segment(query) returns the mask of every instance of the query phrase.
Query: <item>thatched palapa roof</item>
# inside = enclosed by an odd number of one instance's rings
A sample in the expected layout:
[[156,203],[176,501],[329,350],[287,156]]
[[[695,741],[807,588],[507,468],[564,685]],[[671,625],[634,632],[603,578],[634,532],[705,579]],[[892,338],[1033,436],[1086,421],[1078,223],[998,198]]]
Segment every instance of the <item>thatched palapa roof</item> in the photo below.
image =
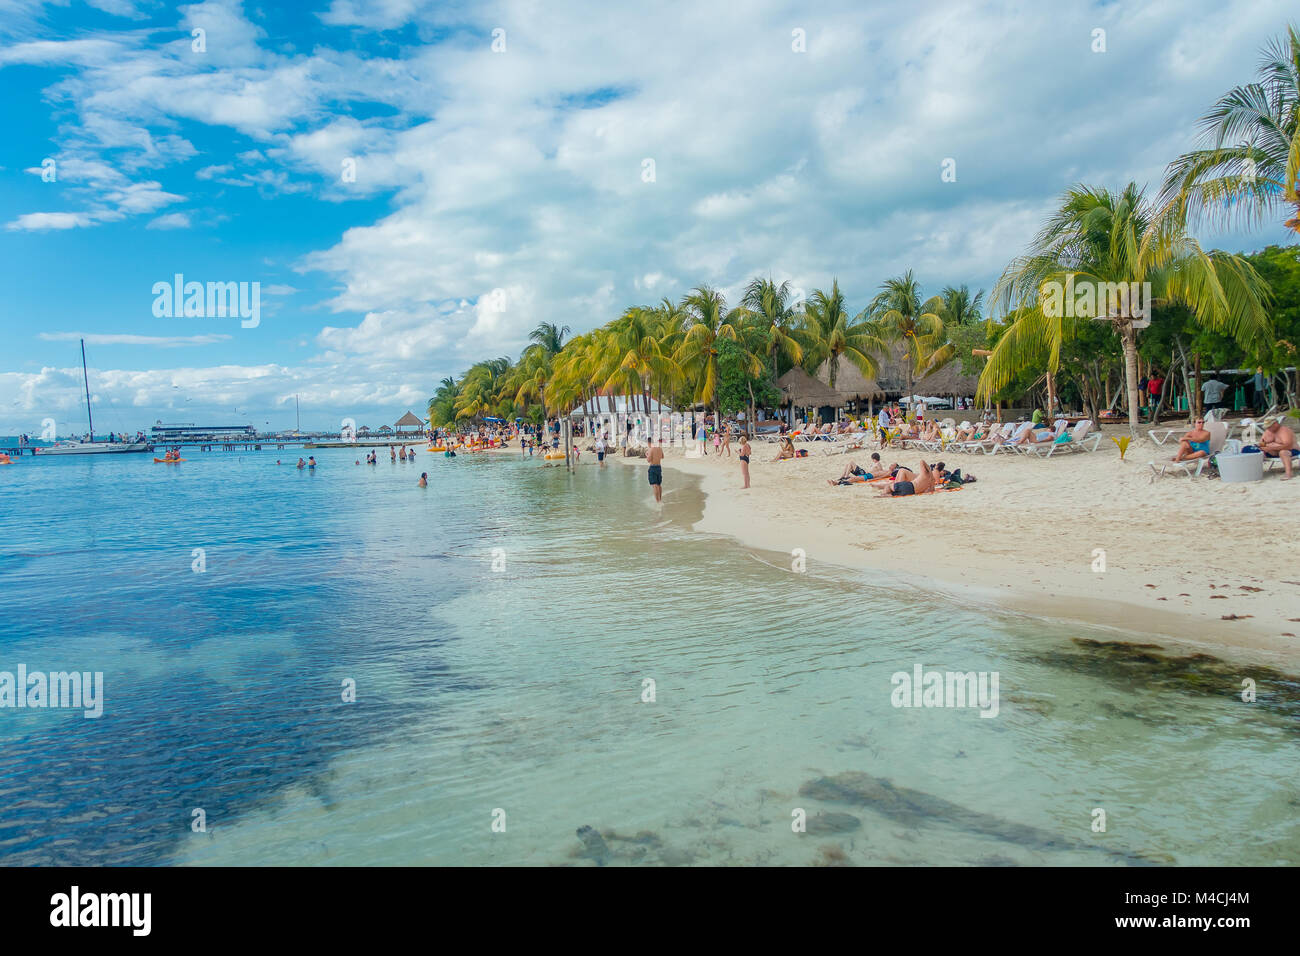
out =
[[[889,395],[902,396],[907,390],[907,360],[902,349],[898,348],[889,359],[878,359],[879,372],[875,378],[868,379],[851,363],[841,358],[838,370],[836,388],[843,400],[854,398],[879,400]],[[974,397],[979,376],[962,374],[960,367],[960,360],[956,358],[943,367],[922,378],[913,380],[913,392],[919,395]],[[818,379],[828,379],[827,363],[818,368]]]
[[395,426],[399,428],[406,427],[419,427],[424,424],[423,420],[414,415],[412,412],[408,411],[404,416],[395,423]]
[[[835,391],[839,397],[839,404],[852,399],[865,400],[879,400],[884,398],[884,393],[874,380],[866,378],[858,368],[845,359],[841,358],[836,376]],[[823,381],[829,381],[829,372],[828,363],[824,363],[818,370],[818,378]]]
[[806,407],[837,406],[843,404],[843,396],[818,379],[814,378],[802,369],[796,366],[780,377],[776,383],[784,398],[793,405]]

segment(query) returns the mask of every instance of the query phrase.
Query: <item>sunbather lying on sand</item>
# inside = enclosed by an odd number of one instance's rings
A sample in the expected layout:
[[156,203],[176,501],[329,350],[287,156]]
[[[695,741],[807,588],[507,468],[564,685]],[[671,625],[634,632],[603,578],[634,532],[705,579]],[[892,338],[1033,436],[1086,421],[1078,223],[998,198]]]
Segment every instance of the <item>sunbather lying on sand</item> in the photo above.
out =
[[896,463],[885,469],[882,465],[879,453],[873,453],[869,462],[870,470],[861,467],[854,461],[849,461],[839,479],[827,479],[829,485],[833,486],[856,483],[860,481],[870,481],[875,478],[891,473],[899,467]]
[[881,496],[888,496],[897,497],[930,492],[935,488],[935,475],[927,462],[921,461],[920,466],[920,474],[901,467],[895,474],[895,480],[883,490]]
[[1210,433],[1205,427],[1204,418],[1195,420],[1193,428],[1186,433],[1180,441],[1179,449],[1172,460],[1176,462],[1209,457]]

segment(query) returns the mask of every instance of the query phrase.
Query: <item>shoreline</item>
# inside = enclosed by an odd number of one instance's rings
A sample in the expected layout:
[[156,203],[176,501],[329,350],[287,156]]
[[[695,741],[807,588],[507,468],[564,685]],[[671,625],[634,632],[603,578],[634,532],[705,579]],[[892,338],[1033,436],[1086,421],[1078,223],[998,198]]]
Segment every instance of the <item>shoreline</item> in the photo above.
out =
[[[737,459],[685,458],[677,446],[666,449],[664,469],[698,478],[704,513],[693,530],[724,536],[745,547],[787,556],[802,547],[809,567],[821,562],[854,571],[883,571],[902,581],[912,576],[928,596],[936,592],[961,606],[986,606],[1027,616],[1154,636],[1194,651],[1260,654],[1293,667],[1300,656],[1300,601],[1300,571],[1272,570],[1295,565],[1281,536],[1270,540],[1251,525],[1250,498],[1258,499],[1260,521],[1273,506],[1293,503],[1291,483],[1274,478],[1248,486],[1173,478],[1147,483],[1148,461],[1165,449],[1141,438],[1133,443],[1124,462],[1114,450],[1038,461],[1016,456],[957,455],[948,463],[980,478],[957,493],[896,500],[881,498],[866,485],[829,487],[824,479],[836,476],[850,459],[865,463],[872,449],[830,456],[813,447],[808,458],[776,463],[762,460],[775,454],[775,446],[754,443],[750,490],[742,490]],[[920,452],[891,450],[885,457],[914,463]],[[1106,571],[1093,572],[1094,548],[1106,550]],[[615,456],[624,465],[644,467],[644,459]],[[1204,538],[1183,532],[1200,526]]]

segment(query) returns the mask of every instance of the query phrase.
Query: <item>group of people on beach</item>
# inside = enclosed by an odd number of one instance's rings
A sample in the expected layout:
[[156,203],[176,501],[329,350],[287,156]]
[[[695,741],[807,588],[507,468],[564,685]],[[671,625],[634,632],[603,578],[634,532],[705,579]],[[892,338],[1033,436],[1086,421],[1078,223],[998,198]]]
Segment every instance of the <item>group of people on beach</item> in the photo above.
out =
[[879,453],[872,453],[869,463],[870,469],[865,468],[850,460],[838,478],[826,480],[832,486],[866,483],[881,485],[881,497],[899,497],[923,494],[941,490],[954,490],[976,480],[972,474],[963,476],[960,469],[949,471],[944,462],[930,463],[922,460],[916,469],[910,469],[895,462],[885,466]]
[[[1283,480],[1290,480],[1293,476],[1293,461],[1300,453],[1295,431],[1284,425],[1281,417],[1275,416],[1265,420],[1265,429],[1257,443],[1257,448],[1266,458],[1280,460],[1284,470]],[[1212,456],[1211,445],[1212,436],[1207,426],[1207,418],[1198,417],[1190,430],[1183,435],[1172,461],[1176,462],[1191,461]]]

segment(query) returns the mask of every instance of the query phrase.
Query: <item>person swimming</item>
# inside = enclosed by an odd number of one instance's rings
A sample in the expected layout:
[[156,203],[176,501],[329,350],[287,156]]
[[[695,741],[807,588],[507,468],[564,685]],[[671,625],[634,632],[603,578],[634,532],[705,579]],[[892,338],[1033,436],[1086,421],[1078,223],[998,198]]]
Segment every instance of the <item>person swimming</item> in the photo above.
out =
[[306,461],[300,457],[296,466],[298,469],[302,469],[306,467]]
[[420,479],[417,484],[418,487],[427,487],[427,473],[421,473]]

